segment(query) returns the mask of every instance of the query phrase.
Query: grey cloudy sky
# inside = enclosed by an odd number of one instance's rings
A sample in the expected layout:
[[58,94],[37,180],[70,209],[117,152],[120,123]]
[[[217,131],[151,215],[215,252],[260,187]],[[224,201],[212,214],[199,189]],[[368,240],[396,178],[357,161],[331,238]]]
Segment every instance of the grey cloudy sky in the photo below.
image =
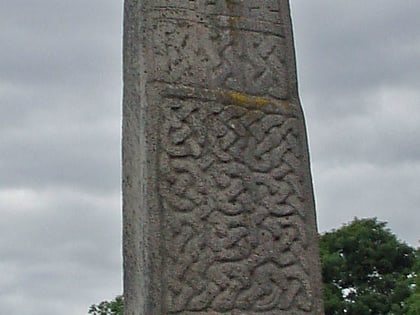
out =
[[[121,292],[120,133],[121,107],[121,29],[122,1],[92,0],[53,1],[13,0],[0,3],[0,188],[0,308],[2,313],[10,315],[65,315],[86,314],[90,304],[112,298]],[[376,217],[387,222],[399,238],[417,247],[420,236],[420,145],[420,34],[420,1],[369,0],[338,1],[334,0],[293,0],[292,4],[301,97],[307,119],[320,232],[335,228],[355,217]]]

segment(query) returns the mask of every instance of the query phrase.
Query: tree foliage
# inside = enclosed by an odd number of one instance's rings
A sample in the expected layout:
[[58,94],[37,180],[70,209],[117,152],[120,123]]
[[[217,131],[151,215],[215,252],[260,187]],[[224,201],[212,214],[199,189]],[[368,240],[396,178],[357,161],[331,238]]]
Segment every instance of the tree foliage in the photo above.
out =
[[419,315],[420,313],[420,249],[417,249],[416,256],[417,256],[415,268],[415,272],[413,274],[414,279],[413,280],[414,284],[413,288],[413,292],[410,296],[405,302],[407,310],[407,315]]
[[320,243],[324,288],[324,302],[326,315],[354,315],[407,314],[407,310],[414,286],[412,283],[415,278],[415,267],[416,257],[415,250],[406,244],[397,240],[396,236],[387,229],[385,222],[378,222],[376,218],[370,219],[356,219],[349,224],[321,236]]
[[117,296],[114,300],[110,301],[102,301],[101,303],[92,305],[89,309],[88,314],[95,315],[123,315],[124,305],[123,297],[120,295],[121,296]]

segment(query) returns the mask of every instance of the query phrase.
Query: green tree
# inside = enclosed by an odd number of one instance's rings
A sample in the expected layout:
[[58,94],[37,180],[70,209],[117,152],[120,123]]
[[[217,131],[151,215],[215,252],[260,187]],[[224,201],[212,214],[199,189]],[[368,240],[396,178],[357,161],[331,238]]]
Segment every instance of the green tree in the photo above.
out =
[[420,249],[417,249],[416,255],[417,257],[415,271],[413,274],[413,282],[414,282],[412,294],[409,296],[405,302],[407,311],[407,315],[419,315],[420,313]]
[[103,301],[96,305],[96,304],[92,305],[89,309],[88,314],[95,315],[123,315],[124,309],[124,303],[123,296],[119,295],[121,296],[117,296],[114,300],[110,301]]
[[331,232],[323,234],[320,239],[320,246],[324,287],[324,302],[326,315],[358,315],[407,314],[407,300],[412,293],[413,273],[416,259],[415,250],[406,244],[397,240],[396,236],[387,229],[385,222],[378,222],[376,218],[370,219],[359,219],[355,218],[351,223]]

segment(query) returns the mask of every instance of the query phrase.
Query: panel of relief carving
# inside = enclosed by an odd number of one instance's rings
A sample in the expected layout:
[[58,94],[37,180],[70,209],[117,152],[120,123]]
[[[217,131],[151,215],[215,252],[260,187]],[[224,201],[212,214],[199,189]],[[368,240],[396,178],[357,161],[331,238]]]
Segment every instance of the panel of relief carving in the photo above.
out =
[[168,280],[167,295],[170,313],[192,311],[222,312],[245,311],[249,314],[259,313],[276,314],[280,310],[293,310],[310,311],[312,307],[312,291],[308,274],[308,263],[304,254],[307,243],[301,176],[300,147],[297,142],[299,136],[296,117],[279,113],[269,106],[251,108],[208,101],[168,99],[162,104],[159,165],[160,175],[160,192],[164,218],[166,254],[164,278]]
[[[215,4],[215,9],[208,8],[207,12],[200,12],[177,8],[173,9],[158,7],[150,14],[155,21],[154,38],[154,53],[156,57],[155,71],[154,76],[157,81],[169,83],[180,83],[201,87],[224,88],[256,95],[267,95],[283,99],[288,97],[288,84],[287,71],[285,63],[285,41],[283,27],[279,24],[275,24],[260,20],[255,20],[257,10],[252,11],[252,7],[248,8],[250,12],[250,17],[230,15],[216,15],[212,13],[219,7]],[[237,7],[232,5],[233,11]]]

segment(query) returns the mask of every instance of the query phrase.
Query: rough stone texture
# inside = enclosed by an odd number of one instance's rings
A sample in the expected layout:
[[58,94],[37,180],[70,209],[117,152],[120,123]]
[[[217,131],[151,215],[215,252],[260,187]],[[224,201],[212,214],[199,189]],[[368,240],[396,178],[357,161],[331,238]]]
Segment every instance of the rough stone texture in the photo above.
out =
[[298,97],[293,43],[288,0],[125,0],[124,42],[123,174],[124,236],[124,290],[126,305],[126,315],[185,314],[191,315],[246,314],[272,315],[277,314],[322,314],[320,268],[318,257],[316,223],[304,121]]

